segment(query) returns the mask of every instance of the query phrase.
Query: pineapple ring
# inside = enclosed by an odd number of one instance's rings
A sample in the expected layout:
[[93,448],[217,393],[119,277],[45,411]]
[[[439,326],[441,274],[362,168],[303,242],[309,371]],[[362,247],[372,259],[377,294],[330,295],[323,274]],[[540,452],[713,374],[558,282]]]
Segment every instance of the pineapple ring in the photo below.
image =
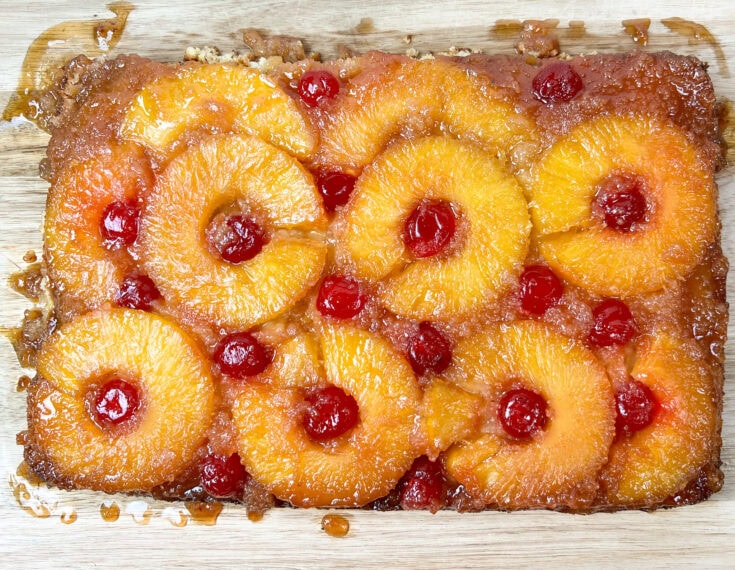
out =
[[182,67],[177,75],[158,78],[145,86],[133,100],[127,111],[121,130],[121,136],[149,146],[160,157],[171,156],[185,137],[185,133],[200,130],[212,132],[230,132],[255,135],[301,159],[308,159],[313,152],[317,141],[314,130],[294,100],[263,74],[249,67],[217,64]]
[[[327,223],[319,195],[310,176],[294,158],[256,137],[222,135],[210,138],[176,157],[161,175],[150,195],[140,223],[140,241],[143,251],[143,266],[165,297],[184,319],[193,318],[236,330],[248,329],[280,315],[298,302],[319,279],[326,255],[326,246],[321,235]],[[218,208],[244,198],[266,217],[265,229],[271,233],[271,239],[256,257],[237,265],[228,263],[211,253],[206,243],[205,230]]]
[[100,307],[113,299],[124,276],[120,264],[115,262],[103,243],[100,226],[105,208],[113,201],[131,201],[155,183],[148,159],[138,145],[128,144],[120,146],[112,146],[108,151],[88,160],[70,165],[55,179],[49,191],[44,226],[44,255],[53,290],[64,306],[74,313],[80,313]]
[[[471,495],[500,508],[554,507],[561,506],[582,507],[593,500],[598,487],[597,476],[606,461],[615,430],[614,396],[611,384],[602,366],[589,350],[543,324],[533,321],[522,321],[510,324],[496,325],[463,340],[455,347],[453,363],[445,374],[446,379],[468,392],[483,395],[490,404],[484,432],[459,442],[447,451],[446,468],[455,479],[465,486]],[[548,403],[549,419],[546,428],[526,442],[517,442],[505,434],[495,412],[499,399],[518,378],[525,387],[542,395]]]
[[[380,299],[392,311],[400,315],[425,320],[450,320],[470,313],[501,294],[518,275],[527,252],[531,225],[526,202],[520,185],[497,161],[475,146],[447,137],[429,137],[412,141],[400,142],[385,151],[359,178],[350,202],[342,214],[344,223],[340,245],[358,277],[375,281],[386,280]],[[459,208],[469,230],[465,242],[457,253],[412,261],[402,237],[403,226],[412,209],[424,198],[446,200]]]
[[396,65],[390,65],[380,74],[365,74],[371,81],[352,86],[327,119],[327,124],[322,136],[319,160],[330,165],[359,170],[371,163],[394,137],[404,131],[426,134],[436,128],[447,134],[474,142],[490,153],[504,160],[522,143],[535,143],[538,137],[535,125],[529,118],[517,111],[511,103],[504,101],[489,78],[442,60],[417,61],[408,58]]
[[[531,192],[531,210],[541,253],[553,269],[570,281],[601,295],[624,297],[654,291],[685,275],[700,262],[718,232],[716,190],[710,169],[705,167],[695,148],[677,128],[649,117],[618,117],[608,116],[580,125],[553,145],[536,167]],[[651,218],[638,230],[621,232],[608,228],[592,215],[592,204],[598,183],[614,171],[633,172],[645,178],[649,191],[646,196]]]
[[649,387],[658,401],[660,408],[650,425],[628,437],[623,436],[613,444],[609,461],[602,474],[603,487],[610,502],[619,505],[640,505],[663,501],[681,490],[697,476],[699,466],[704,465],[712,456],[718,437],[716,391],[711,377],[702,363],[703,357],[695,345],[664,332],[646,339],[630,375]]
[[[127,491],[149,491],[152,487],[171,481],[195,460],[198,448],[203,444],[215,410],[215,391],[206,355],[177,325],[159,316],[140,311],[115,309],[84,314],[55,332],[43,346],[38,357],[38,378],[29,389],[29,434],[32,447],[51,462],[54,476],[59,484],[110,492]],[[118,434],[107,432],[96,425],[87,410],[86,397],[98,379],[110,373],[121,373],[136,379],[142,403],[134,429]]]
[[[412,442],[412,433],[418,414],[420,389],[408,362],[385,340],[369,332],[355,328],[326,326],[321,338],[326,378],[356,399],[360,410],[360,422],[352,431],[329,443],[321,444],[311,441],[301,425],[300,414],[294,412],[302,405],[301,391],[293,381],[276,381],[269,384],[247,383],[233,406],[233,418],[239,429],[238,450],[247,471],[279,498],[301,507],[330,506],[357,507],[388,494],[419,454]],[[312,382],[306,380],[299,383],[300,387],[311,386]]]

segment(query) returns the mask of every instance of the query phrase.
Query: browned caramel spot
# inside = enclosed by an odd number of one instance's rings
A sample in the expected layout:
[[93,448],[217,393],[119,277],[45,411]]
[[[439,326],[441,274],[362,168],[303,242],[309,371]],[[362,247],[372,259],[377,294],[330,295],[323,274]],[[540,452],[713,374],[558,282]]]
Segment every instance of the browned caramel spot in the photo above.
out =
[[0,331],[10,341],[14,348],[20,365],[25,368],[31,367],[35,367],[36,359],[38,351],[41,345],[48,335],[53,327],[53,322],[39,309],[31,309],[25,311],[23,322],[21,327],[13,328],[2,328]]
[[31,383],[31,379],[28,375],[23,375],[19,377],[16,387],[16,392],[21,392],[25,391],[30,384]]
[[248,511],[247,514],[248,519],[252,522],[257,522],[261,521],[264,517],[264,513],[259,511]]
[[[22,271],[12,274],[9,278],[9,286],[15,291],[34,302],[38,302],[43,289],[43,269],[41,263],[35,262]],[[35,253],[32,252],[34,257],[35,259]]]
[[78,517],[77,514],[74,510],[69,510],[71,511],[66,511],[61,514],[60,519],[63,524],[70,524],[75,523]]

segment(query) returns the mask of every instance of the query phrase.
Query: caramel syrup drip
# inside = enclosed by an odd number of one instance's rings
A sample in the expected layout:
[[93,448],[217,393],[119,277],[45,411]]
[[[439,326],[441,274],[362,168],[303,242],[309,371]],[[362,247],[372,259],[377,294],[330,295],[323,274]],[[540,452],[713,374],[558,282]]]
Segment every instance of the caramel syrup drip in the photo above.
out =
[[188,510],[192,520],[197,523],[208,526],[212,526],[216,524],[217,519],[223,508],[223,504],[218,502],[212,502],[192,501],[184,503],[187,510]]
[[515,40],[519,35],[523,28],[523,24],[520,20],[506,19],[498,19],[490,30],[490,36],[492,39],[503,40]]
[[177,507],[166,507],[160,515],[173,526],[179,528],[186,527],[191,517],[185,512],[183,508]]
[[648,42],[648,32],[651,22],[650,18],[639,18],[637,19],[630,19],[622,21],[622,25],[625,31],[632,39],[636,43],[643,46],[646,46]]
[[57,502],[51,502],[40,493],[42,487],[47,487],[30,469],[26,462],[22,461],[16,470],[15,474],[11,474],[9,480],[9,485],[16,502],[21,509],[31,515],[37,518],[49,518],[57,506]]
[[727,163],[729,165],[735,164],[735,112],[733,109],[733,101],[726,99],[722,101],[720,119],[720,129],[722,134],[725,154]]
[[108,9],[115,14],[115,18],[105,20],[69,21],[57,24],[44,31],[33,41],[26,52],[16,90],[2,114],[2,120],[8,121],[21,115],[32,122],[38,119],[39,107],[35,99],[38,93],[48,88],[52,81],[56,70],[80,53],[95,57],[106,53],[118,43],[123,33],[128,16],[134,8],[134,4],[124,1],[107,4]]
[[704,26],[695,22],[678,17],[674,17],[661,20],[661,23],[673,32],[679,34],[688,38],[689,45],[698,45],[703,42],[709,45],[714,51],[717,64],[720,75],[726,78],[730,77],[729,69],[724,51],[713,34]]
[[130,515],[134,522],[141,525],[148,525],[153,517],[153,511],[147,503],[143,500],[136,500],[127,504],[125,513]]
[[330,514],[323,516],[321,523],[322,530],[323,530],[332,537],[343,537],[348,534],[350,527],[349,521],[343,515]]
[[567,34],[566,34],[569,39],[581,39],[585,37],[587,33],[586,28],[585,22],[581,20],[570,20],[568,26]]
[[115,522],[119,519],[120,513],[120,507],[116,502],[112,501],[113,502],[105,502],[100,505],[100,514],[102,519],[106,522]]

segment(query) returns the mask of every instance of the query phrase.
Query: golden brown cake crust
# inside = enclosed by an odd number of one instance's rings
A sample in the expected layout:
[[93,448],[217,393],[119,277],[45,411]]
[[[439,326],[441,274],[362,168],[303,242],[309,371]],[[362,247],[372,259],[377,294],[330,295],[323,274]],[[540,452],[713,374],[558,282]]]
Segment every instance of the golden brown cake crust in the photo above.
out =
[[[535,358],[533,350],[515,347],[514,322],[530,322],[530,332],[519,325],[518,337],[573,346],[595,362],[594,381],[606,383],[604,405],[588,412],[606,426],[595,433],[605,451],[580,460],[579,484],[560,483],[545,495],[529,482],[521,492],[492,486],[495,475],[472,450],[491,449],[520,472],[524,459],[506,452],[519,442],[497,433],[499,423],[491,411],[502,394],[468,381],[501,368],[453,362],[445,375],[460,392],[452,420],[427,436],[425,422],[448,392],[442,373],[403,374],[402,363],[390,366],[397,376],[382,381],[415,399],[415,429],[385,462],[397,461],[404,473],[411,459],[426,455],[441,464],[447,487],[445,505],[459,510],[545,508],[578,512],[681,505],[704,500],[723,485],[719,465],[724,353],[728,313],[725,291],[727,264],[721,250],[713,174],[724,165],[718,102],[703,62],[666,52],[592,55],[530,63],[522,56],[473,55],[419,60],[374,51],[359,57],[333,61],[267,62],[265,74],[304,120],[306,139],[320,141],[300,161],[290,155],[279,172],[293,169],[292,181],[335,170],[357,177],[357,193],[368,195],[406,154],[424,148],[439,160],[455,151],[442,140],[449,138],[500,163],[514,183],[508,193],[524,203],[510,261],[499,261],[497,284],[489,275],[480,301],[427,313],[417,300],[404,303],[398,263],[379,270],[363,260],[349,236],[361,236],[361,205],[355,198],[333,215],[320,214],[276,229],[302,239],[326,239],[328,254],[321,254],[319,275],[351,273],[363,280],[370,299],[364,311],[349,319],[352,333],[331,332],[333,322],[318,315],[316,281],[308,276],[297,299],[253,322],[258,341],[274,348],[277,366],[280,348],[297,339],[300,359],[307,363],[313,338],[339,338],[317,342],[315,369],[338,357],[323,353],[331,346],[351,346],[367,330],[398,355],[409,353],[411,336],[423,321],[432,320],[459,353],[472,355],[475,346],[509,346],[523,366]],[[704,225],[692,227],[694,245],[673,244],[664,254],[678,270],[649,286],[617,284],[601,289],[553,248],[554,236],[576,226],[558,222],[542,210],[544,168],[553,169],[558,149],[584,147],[588,130],[639,141],[639,128],[658,141],[675,140],[675,150],[660,149],[670,164],[696,165],[696,181],[683,183],[682,195],[701,188]],[[153,216],[165,188],[180,182],[169,178],[200,149],[247,153],[260,145],[234,138],[226,123],[198,126],[165,153],[147,142],[123,140],[131,107],[146,86],[197,71],[203,63],[164,64],[128,55],[106,60],[75,59],[65,67],[55,85],[39,98],[42,125],[52,134],[42,172],[52,185],[51,196],[59,196],[92,159],[115,172],[108,158],[121,151],[142,159],[151,171],[121,185],[137,186],[144,216]],[[203,445],[182,459],[178,476],[136,490],[167,498],[210,498],[199,483],[200,465],[208,455],[230,456],[238,450],[249,470],[263,473],[264,480],[249,477],[239,500],[258,510],[280,499],[303,505],[330,504],[323,494],[309,495],[309,483],[287,484],[266,480],[270,465],[256,469],[257,454],[239,422],[258,409],[295,416],[259,399],[269,394],[280,404],[325,382],[323,371],[296,388],[274,371],[258,376],[251,391],[211,364],[217,401]],[[659,400],[669,403],[689,395],[670,387],[660,360],[661,342],[706,396],[681,412],[665,403],[650,431],[665,447],[687,420],[706,410],[694,437],[675,444],[671,455],[697,457],[648,496],[639,495],[647,474],[629,468],[647,444],[615,431],[615,397],[634,378],[649,383]],[[174,319],[202,354],[213,354],[223,336],[238,327],[216,316],[209,321],[185,297],[157,280],[165,299],[153,301],[152,312]],[[39,375],[30,388],[26,461],[40,477],[65,489],[80,486],[53,460],[41,435],[38,397],[47,395],[49,379]],[[522,268],[547,263],[564,279],[564,297],[545,313],[531,316],[521,303],[518,281]],[[619,345],[608,346],[590,341],[596,309],[611,297],[622,299],[635,317],[636,337]],[[562,62],[574,68],[584,86],[580,94],[561,104],[549,104],[535,95],[534,79],[542,70]],[[154,224],[143,221],[141,241],[107,256],[127,275],[160,270],[151,257]],[[403,106],[361,141],[359,134],[344,145],[339,132],[380,106],[382,90],[394,91]],[[340,94],[312,108],[299,99],[299,80],[306,71],[325,70],[339,78]],[[112,297],[89,304],[70,297],[68,283],[52,279],[56,318],[70,328],[86,310],[111,310]],[[394,490],[379,499],[367,492],[333,499],[336,504],[391,509],[401,504],[405,478],[372,486]],[[467,128],[467,110],[438,100],[457,95],[499,110],[498,135],[490,128]],[[460,251],[478,237],[483,206],[462,197],[455,247]],[[435,96],[421,90],[428,76],[442,82],[444,93]],[[55,264],[47,227],[46,265],[53,277]],[[251,216],[267,225],[274,216],[257,206]],[[501,380],[504,391],[523,383],[512,375]],[[652,212],[664,211],[668,194],[662,195]],[[229,107],[216,101],[214,113],[229,113]],[[306,449],[307,443],[289,441],[282,446]],[[475,419],[460,423],[462,413]]]

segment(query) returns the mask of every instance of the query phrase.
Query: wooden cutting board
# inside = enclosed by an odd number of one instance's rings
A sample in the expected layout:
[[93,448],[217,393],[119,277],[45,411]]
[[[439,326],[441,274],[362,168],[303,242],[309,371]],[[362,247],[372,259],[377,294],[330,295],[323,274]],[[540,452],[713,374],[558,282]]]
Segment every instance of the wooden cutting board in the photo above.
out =
[[[26,484],[15,473],[23,455],[14,437],[25,425],[25,397],[15,389],[21,373],[8,340],[0,339],[0,480],[0,523],[0,567],[220,567],[239,566],[276,567],[330,566],[469,567],[543,566],[562,567],[668,567],[698,564],[707,567],[735,567],[735,398],[726,396],[723,429],[723,459],[726,482],[722,491],[704,504],[652,513],[630,512],[581,516],[542,512],[460,514],[448,513],[346,511],[352,529],[345,538],[332,538],[320,529],[323,510],[274,509],[258,522],[249,521],[243,508],[226,506],[213,527],[190,516],[181,504],[80,492],[69,493]],[[730,2],[655,2],[651,0],[565,3],[460,0],[444,6],[428,1],[236,1],[208,2],[181,0],[175,3],[139,0],[130,15],[121,39],[111,53],[135,52],[165,60],[179,60],[187,45],[217,45],[226,50],[241,46],[239,29],[253,28],[303,37],[311,48],[333,56],[340,43],[359,51],[375,48],[403,53],[409,46],[421,51],[459,46],[512,53],[514,26],[500,20],[557,18],[562,49],[570,53],[629,50],[638,47],[622,29],[622,19],[651,17],[649,51],[668,49],[708,60],[719,97],[735,100],[735,5]],[[40,227],[47,185],[36,173],[48,137],[29,122],[18,120],[0,123],[0,327],[16,327],[29,303],[5,285],[9,275],[22,267],[27,250],[40,251]],[[0,108],[4,108],[17,86],[27,48],[45,30],[62,22],[100,20],[114,16],[101,2],[72,1],[48,3],[5,0],[0,5],[0,36],[3,40],[3,56],[0,60]],[[719,176],[724,251],[735,260],[735,165],[731,155],[730,164]],[[84,38],[71,40],[57,29],[41,39],[55,49],[74,51],[93,48],[90,24],[71,24]],[[735,393],[734,343],[728,344],[726,392]],[[666,21],[678,31],[689,29],[689,35],[671,31],[661,20],[678,17],[706,26],[706,30],[677,21]],[[122,511],[115,523],[104,520],[101,509],[110,517],[113,502]]]

